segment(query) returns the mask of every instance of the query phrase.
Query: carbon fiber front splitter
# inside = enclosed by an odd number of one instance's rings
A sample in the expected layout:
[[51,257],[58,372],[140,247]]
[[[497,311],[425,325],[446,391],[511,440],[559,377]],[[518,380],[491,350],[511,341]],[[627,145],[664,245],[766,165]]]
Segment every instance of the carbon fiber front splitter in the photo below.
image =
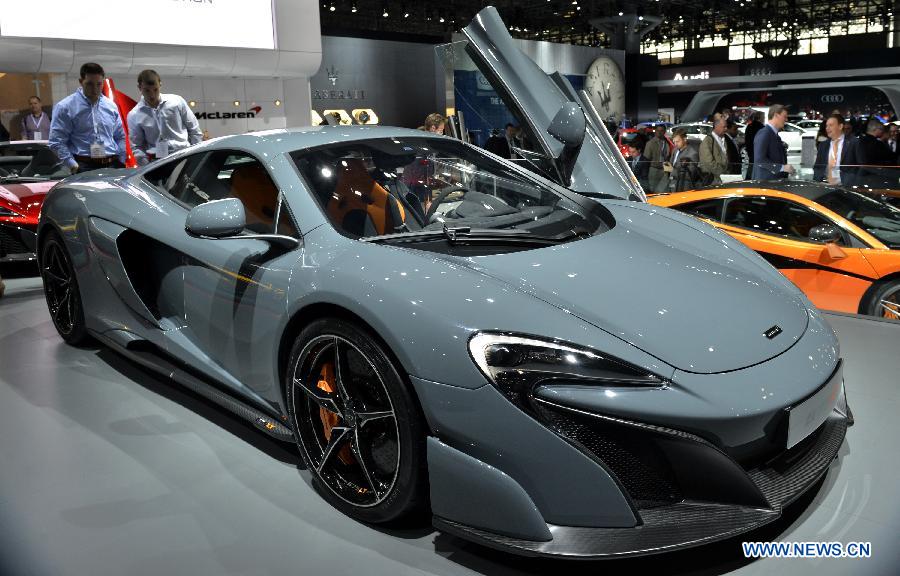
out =
[[494,548],[520,555],[562,557],[587,559],[623,557],[652,554],[690,547],[728,538],[755,529],[780,517],[783,507],[796,499],[815,484],[826,472],[831,461],[835,459],[846,434],[849,418],[835,411],[815,434],[815,438],[798,452],[786,454],[775,463],[747,471],[748,475],[770,503],[769,508],[756,508],[714,503],[683,501],[670,505],[640,510],[641,524],[633,528],[597,528],[548,525],[553,538],[546,542],[523,540],[469,527],[438,517],[432,518],[435,527],[445,532]]

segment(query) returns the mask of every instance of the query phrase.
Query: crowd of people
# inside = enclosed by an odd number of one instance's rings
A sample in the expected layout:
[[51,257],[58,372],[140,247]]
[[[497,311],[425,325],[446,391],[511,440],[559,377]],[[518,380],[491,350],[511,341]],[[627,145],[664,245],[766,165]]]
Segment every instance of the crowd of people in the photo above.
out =
[[724,114],[716,113],[713,119],[711,132],[696,146],[692,146],[687,133],[681,129],[675,129],[670,140],[667,136],[667,130],[664,124],[655,125],[653,136],[648,140],[640,135],[628,143],[631,168],[647,193],[661,193],[684,190],[722,182],[722,174],[740,173],[742,163],[740,150],[742,146],[736,121]]
[[871,117],[864,123],[864,132],[857,136],[852,125],[840,113],[834,112],[823,123],[823,128],[817,138],[817,152],[814,167],[814,180],[849,186],[863,186],[877,189],[897,186],[898,166],[900,166],[900,128],[896,124],[886,125],[877,117]]
[[[688,190],[722,182],[722,176],[727,174],[755,180],[768,180],[788,178],[797,173],[799,168],[788,162],[786,145],[779,136],[789,118],[786,106],[775,104],[769,107],[767,113],[756,111],[750,114],[743,135],[739,134],[739,126],[727,108],[713,115],[711,132],[697,145],[692,145],[685,131],[676,128],[669,141],[664,124],[657,125],[650,139],[640,135],[629,142],[629,164],[642,187],[650,194]],[[836,111],[822,121],[822,129],[817,140],[817,151],[813,173],[813,180],[850,186],[868,186],[874,188],[895,187],[900,164],[900,128],[895,124],[885,125],[880,118],[873,116],[860,125],[863,131],[857,135],[854,125]],[[742,150],[746,152],[746,165],[742,158]]]

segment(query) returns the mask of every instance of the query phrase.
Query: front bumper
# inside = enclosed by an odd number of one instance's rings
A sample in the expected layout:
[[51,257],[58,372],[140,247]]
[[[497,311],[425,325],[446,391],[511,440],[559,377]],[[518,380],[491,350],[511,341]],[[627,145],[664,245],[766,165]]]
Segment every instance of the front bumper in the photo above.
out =
[[33,226],[12,224],[10,223],[0,223],[0,262],[21,261],[28,261],[36,259],[36,253],[37,236]]
[[[645,504],[636,511],[641,523],[634,528],[598,528],[548,525],[553,540],[543,542],[523,540],[469,527],[438,517],[433,518],[435,526],[443,531],[498,549],[522,555],[582,558],[622,557],[657,553],[699,545],[731,537],[755,529],[780,517],[783,507],[792,502],[815,484],[826,472],[831,461],[836,458],[852,419],[844,402],[845,411],[835,409],[825,422],[804,441],[765,464],[745,471],[747,477],[765,498],[763,505],[716,503],[686,499],[658,505]],[[681,434],[684,441],[695,442],[693,435]]]

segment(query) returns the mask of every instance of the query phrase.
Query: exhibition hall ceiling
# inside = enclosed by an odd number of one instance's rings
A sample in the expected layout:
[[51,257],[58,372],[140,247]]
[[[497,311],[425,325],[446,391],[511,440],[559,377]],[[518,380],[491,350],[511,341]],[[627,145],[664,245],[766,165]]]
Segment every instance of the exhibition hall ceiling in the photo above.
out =
[[497,7],[514,37],[577,44],[609,47],[610,40],[589,23],[593,19],[632,14],[641,17],[662,17],[662,23],[648,36],[647,41],[687,41],[691,43],[712,37],[728,39],[735,33],[782,31],[788,38],[812,32],[826,36],[853,33],[862,25],[865,32],[888,30],[895,11],[895,0],[586,0],[456,0],[441,2],[325,0],[320,5],[323,34],[342,35],[378,34],[412,34],[443,38],[465,26],[478,11],[488,4]]

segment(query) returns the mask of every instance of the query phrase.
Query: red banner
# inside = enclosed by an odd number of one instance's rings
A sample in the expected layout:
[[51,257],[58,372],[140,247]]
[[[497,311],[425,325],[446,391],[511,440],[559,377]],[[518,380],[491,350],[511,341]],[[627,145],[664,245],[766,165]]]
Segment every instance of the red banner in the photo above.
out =
[[103,87],[103,94],[114,102],[118,109],[122,121],[125,134],[126,146],[126,167],[132,168],[138,166],[131,149],[127,119],[128,113],[136,106],[136,102],[128,96],[116,90],[113,79],[106,78]]

